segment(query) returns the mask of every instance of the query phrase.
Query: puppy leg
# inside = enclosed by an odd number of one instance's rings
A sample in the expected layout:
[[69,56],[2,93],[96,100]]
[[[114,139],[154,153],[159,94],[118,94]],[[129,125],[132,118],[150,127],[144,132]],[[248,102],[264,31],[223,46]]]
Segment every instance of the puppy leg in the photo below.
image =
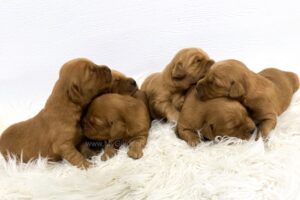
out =
[[277,118],[276,114],[268,114],[266,118],[259,123],[258,129],[258,133],[256,137],[256,139],[257,141],[260,136],[260,134],[265,141],[268,138],[269,134],[272,130],[273,129],[274,129],[277,123]]
[[119,148],[121,144],[120,141],[120,140],[126,133],[127,128],[125,123],[121,121],[114,121],[111,127],[110,133],[110,137],[114,139],[114,140],[108,143],[105,147],[103,155],[101,156],[101,160],[104,161],[105,161],[112,157],[117,153],[117,149],[115,148]]
[[117,154],[117,149],[115,149],[113,143],[111,142],[107,144],[104,149],[104,152],[101,157],[101,160],[104,161],[108,160],[108,159],[113,157],[113,156]]
[[85,158],[75,147],[71,142],[67,142],[69,143],[59,144],[61,145],[56,145],[56,148],[53,149],[58,149],[58,151],[61,156],[72,164],[80,168],[85,169],[89,168],[92,164],[93,163],[91,163],[85,159]]
[[138,159],[142,157],[143,155],[143,149],[145,146],[147,142],[147,136],[139,136],[132,138],[129,142],[129,149],[127,155],[128,153],[128,156],[134,159]]
[[189,145],[193,147],[197,146],[200,142],[200,138],[198,134],[194,131],[190,129],[184,128],[179,125],[178,124],[177,129],[178,137],[186,141]]
[[160,112],[162,116],[166,117],[168,121],[170,121],[177,122],[179,118],[179,112],[174,106],[171,102],[167,101],[163,102],[156,102],[154,105],[154,109],[158,111],[159,114]]

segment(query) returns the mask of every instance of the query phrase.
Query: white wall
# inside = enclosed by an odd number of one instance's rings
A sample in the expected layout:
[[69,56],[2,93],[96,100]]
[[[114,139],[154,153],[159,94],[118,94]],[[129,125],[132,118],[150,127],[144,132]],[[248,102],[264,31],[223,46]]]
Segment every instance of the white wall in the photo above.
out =
[[256,71],[271,66],[294,71],[299,73],[300,31],[300,4],[298,0],[196,0],[127,0],[102,1],[91,0],[87,1],[53,0],[49,1],[17,0],[1,0],[0,5],[0,123],[10,123],[14,120],[26,118],[28,114],[24,109],[37,110],[41,108],[51,90],[52,86],[58,75],[59,68],[65,61],[77,57],[87,57],[100,64],[104,64],[136,77],[143,74],[161,70],[180,48],[194,46],[203,48],[216,60],[234,58],[242,60],[251,68]]

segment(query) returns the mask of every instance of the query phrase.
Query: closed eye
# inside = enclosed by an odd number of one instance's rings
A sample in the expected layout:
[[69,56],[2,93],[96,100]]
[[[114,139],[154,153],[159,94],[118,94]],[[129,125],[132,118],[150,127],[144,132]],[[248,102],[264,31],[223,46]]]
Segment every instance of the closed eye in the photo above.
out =
[[230,129],[238,129],[240,126],[240,124],[232,124],[227,127]]
[[120,83],[120,79],[115,79],[112,81],[116,84],[119,84]]
[[90,70],[90,72],[95,73],[97,71],[96,68],[97,67],[91,67]]
[[211,85],[215,87],[222,88],[223,87],[221,83],[218,79],[214,79],[216,80],[211,81]]
[[203,60],[201,58],[197,57],[195,58],[194,59],[192,64],[197,64],[201,62]]
[[232,129],[238,127],[240,125],[239,121],[232,117],[230,113],[228,113],[227,120],[224,120],[224,124],[226,124],[226,126],[228,129]]

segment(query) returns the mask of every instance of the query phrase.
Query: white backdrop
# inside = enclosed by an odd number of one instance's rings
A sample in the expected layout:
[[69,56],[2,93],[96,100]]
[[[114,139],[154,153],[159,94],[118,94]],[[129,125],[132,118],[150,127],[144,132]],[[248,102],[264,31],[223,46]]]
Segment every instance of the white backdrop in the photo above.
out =
[[180,48],[194,46],[204,48],[215,61],[234,57],[244,62],[251,68],[256,71],[270,66],[293,71],[299,73],[300,31],[299,25],[300,19],[300,4],[298,0],[225,0],[181,0],[162,0],[98,1],[94,0],[84,1],[57,0],[45,1],[11,0],[0,0],[0,123],[8,124],[17,119],[25,119],[29,114],[23,110],[39,110],[48,96],[57,77],[59,68],[65,61],[77,57],[87,57],[99,64],[105,64],[137,78],[154,71],[160,71]]

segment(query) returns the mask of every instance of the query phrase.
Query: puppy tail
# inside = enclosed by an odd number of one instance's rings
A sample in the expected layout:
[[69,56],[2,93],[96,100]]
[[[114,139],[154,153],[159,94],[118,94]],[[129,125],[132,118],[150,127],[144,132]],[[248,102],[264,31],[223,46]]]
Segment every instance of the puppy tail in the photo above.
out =
[[289,77],[290,77],[292,82],[293,88],[293,92],[296,92],[299,88],[299,83],[300,85],[299,80],[299,78],[297,74],[292,72],[287,72]]

